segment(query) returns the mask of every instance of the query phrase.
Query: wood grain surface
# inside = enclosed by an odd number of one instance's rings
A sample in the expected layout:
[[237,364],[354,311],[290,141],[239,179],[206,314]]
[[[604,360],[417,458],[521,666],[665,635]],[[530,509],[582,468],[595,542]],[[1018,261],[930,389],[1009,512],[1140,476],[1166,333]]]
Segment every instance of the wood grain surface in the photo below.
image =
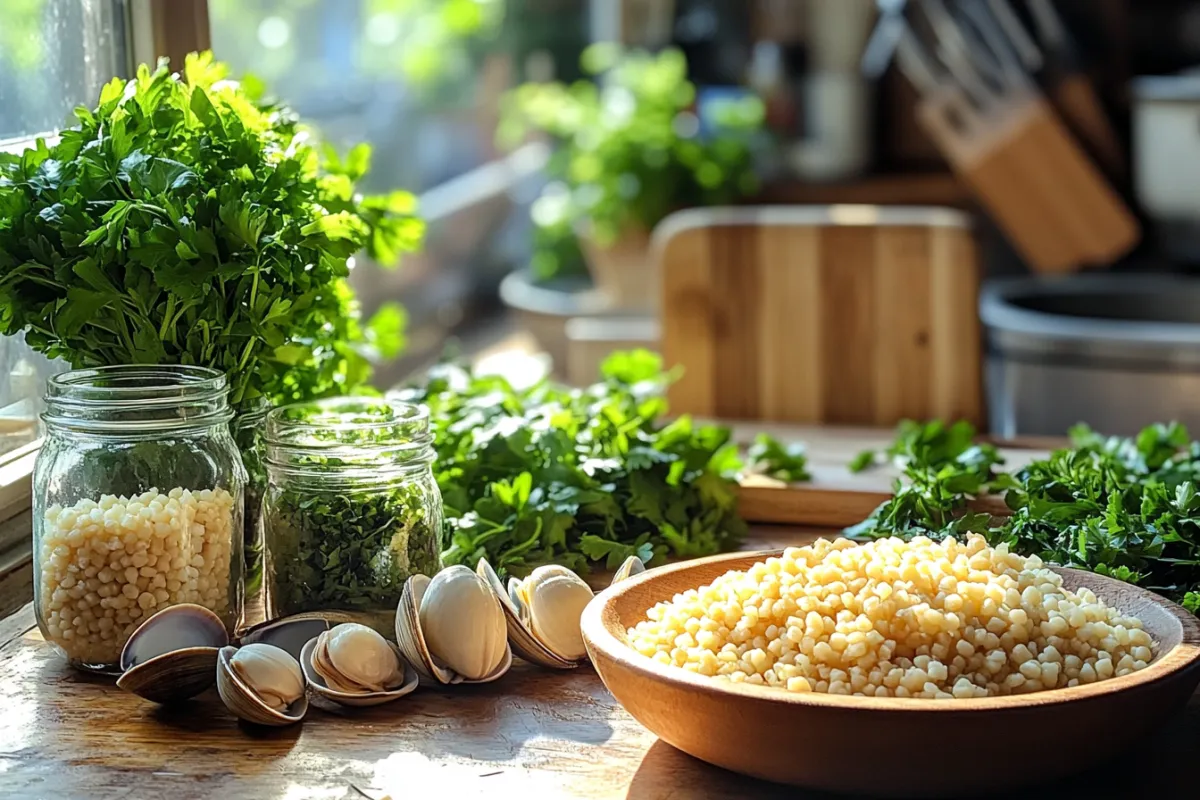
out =
[[[70,671],[34,630],[31,606],[0,622],[0,796],[8,800],[83,798],[95,800],[220,798],[224,800],[350,800],[424,797],[544,800],[551,798],[630,798],[636,800],[723,800],[737,798],[832,800],[833,796],[746,779],[696,760],[655,739],[616,703],[589,666],[570,672],[549,672],[520,663],[499,683],[443,690],[423,688],[392,705],[350,712],[317,706],[299,727],[265,730],[243,726],[225,711],[214,689],[175,709],[159,708],[116,689],[110,680]],[[1043,786],[1045,796],[1060,798],[1132,797],[1162,799],[1194,796],[1196,775],[1193,758],[1200,749],[1200,695],[1184,713],[1109,770]],[[861,747],[865,764],[876,747],[904,746],[936,768],[937,759],[981,757],[980,769],[1019,769],[1022,757],[1054,757],[1048,733],[1039,730],[1023,743],[978,741],[962,748],[943,742],[846,742],[847,747]],[[818,533],[790,528],[759,528],[745,544],[750,550],[810,542]],[[1071,736],[1099,736],[1103,731],[1071,731]]]
[[697,415],[803,423],[890,425],[906,417],[982,420],[980,333],[976,311],[979,275],[975,246],[964,215],[945,209],[855,207],[700,209],[677,213],[655,231],[655,251],[663,279],[662,345],[665,364],[684,367],[683,377],[668,390],[672,411]]

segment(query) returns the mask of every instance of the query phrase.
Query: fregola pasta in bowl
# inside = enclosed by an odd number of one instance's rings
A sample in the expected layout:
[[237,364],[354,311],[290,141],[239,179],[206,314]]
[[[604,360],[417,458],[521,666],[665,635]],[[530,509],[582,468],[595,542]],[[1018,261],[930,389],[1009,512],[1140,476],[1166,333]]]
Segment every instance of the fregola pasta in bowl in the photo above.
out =
[[[950,795],[1076,772],[1120,749],[1185,702],[1200,681],[1200,621],[1176,605],[1145,590],[1102,576],[1044,565],[973,536],[964,541],[880,540],[863,544],[835,539],[775,552],[731,554],[654,569],[601,593],[584,614],[583,628],[592,660],[610,690],[632,715],[668,742],[701,759],[745,774],[812,787],[890,795]],[[1054,755],[1005,774],[982,773],[966,760],[932,769],[909,747],[872,747],[873,768],[860,768],[862,742],[999,741],[1033,732],[1096,730],[1105,736],[1058,736]]]

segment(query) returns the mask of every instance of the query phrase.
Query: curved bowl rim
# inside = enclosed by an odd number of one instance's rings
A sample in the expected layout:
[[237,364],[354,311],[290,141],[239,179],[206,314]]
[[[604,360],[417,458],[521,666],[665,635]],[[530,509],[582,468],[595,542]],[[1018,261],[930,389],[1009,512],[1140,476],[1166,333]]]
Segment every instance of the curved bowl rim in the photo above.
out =
[[[922,698],[887,698],[833,695],[816,692],[795,693],[772,687],[729,683],[661,664],[635,651],[613,632],[606,622],[607,613],[617,598],[644,584],[655,582],[666,576],[724,562],[755,562],[782,555],[783,549],[729,553],[662,566],[631,577],[600,592],[585,609],[581,621],[582,634],[590,656],[602,678],[607,659],[617,662],[644,681],[674,683],[696,691],[754,702],[772,702],[801,707],[900,713],[958,713],[974,711],[1007,711],[1083,701],[1147,685],[1200,663],[1200,619],[1176,604],[1154,593],[1112,578],[1070,568],[1050,567],[1061,575],[1079,573],[1104,583],[1120,584],[1124,591],[1132,591],[1159,605],[1178,619],[1183,629],[1182,641],[1168,652],[1161,654],[1144,669],[1121,677],[1115,677],[1085,685],[1010,696],[960,699],[943,702]],[[597,651],[606,658],[595,658]]]

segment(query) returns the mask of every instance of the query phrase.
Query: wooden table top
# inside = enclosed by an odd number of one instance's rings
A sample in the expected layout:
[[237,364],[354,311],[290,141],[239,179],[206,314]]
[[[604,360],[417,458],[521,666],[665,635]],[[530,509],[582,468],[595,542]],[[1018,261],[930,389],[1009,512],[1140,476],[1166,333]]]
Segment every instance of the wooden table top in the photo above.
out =
[[[0,796],[8,800],[31,798],[221,798],[225,800],[316,800],[412,798],[425,791],[447,798],[611,798],[693,800],[754,797],[823,800],[830,795],[800,791],[747,779],[692,759],[660,741],[623,711],[589,667],[570,672],[547,671],[519,663],[498,683],[441,690],[425,688],[391,705],[347,712],[316,707],[301,724],[285,729],[258,729],[241,724],[225,710],[214,689],[176,708],[161,708],[116,689],[110,680],[69,670],[36,630],[31,606],[0,622]],[[1047,797],[1181,798],[1195,796],[1200,779],[1194,763],[1200,751],[1200,693],[1184,712],[1138,750],[1103,772],[1040,788]],[[986,753],[979,769],[1018,769],[1025,758],[1055,758],[1051,731],[1031,731],[1023,742],[847,742],[846,747],[861,747],[867,765],[872,747],[910,746],[914,758],[964,758]],[[759,529],[746,545],[755,549],[803,543],[816,537],[811,531]],[[1063,731],[1063,735],[1104,737],[1104,731]]]

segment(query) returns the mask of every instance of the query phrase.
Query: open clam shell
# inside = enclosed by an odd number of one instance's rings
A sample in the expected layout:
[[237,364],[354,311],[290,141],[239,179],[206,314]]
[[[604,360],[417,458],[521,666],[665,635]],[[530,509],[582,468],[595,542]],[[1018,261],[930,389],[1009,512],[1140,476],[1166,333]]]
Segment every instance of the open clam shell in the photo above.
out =
[[467,679],[453,671],[436,663],[427,645],[420,621],[419,612],[422,599],[431,582],[428,576],[418,574],[409,578],[404,587],[396,617],[396,638],[399,649],[405,661],[412,665],[419,675],[428,682],[446,685],[464,683],[487,683],[502,677],[512,666],[512,646],[506,641],[504,655],[499,664],[492,672],[480,679]]
[[414,691],[419,683],[418,674],[395,645],[388,643],[396,654],[403,669],[403,680],[399,685],[384,691],[350,692],[331,686],[315,667],[314,661],[318,640],[314,637],[305,644],[301,652],[300,663],[310,690],[316,695],[341,705],[352,707],[366,707],[379,705],[396,700]]
[[509,591],[505,590],[496,572],[486,560],[481,558],[477,566],[476,572],[491,588],[499,600],[504,612],[509,643],[513,651],[525,661],[541,666],[557,669],[574,669],[587,659],[575,660],[564,659],[545,646],[535,635],[529,622],[529,613],[517,589],[520,583],[514,579],[510,580]]
[[303,694],[285,709],[280,711],[268,706],[238,674],[231,664],[231,659],[237,651],[237,647],[227,646],[219,649],[216,671],[217,688],[221,698],[228,709],[241,719],[251,723],[267,726],[282,727],[300,722],[307,712],[309,704],[307,696]]
[[120,658],[121,674],[117,681],[117,686],[153,702],[164,704],[185,700],[203,692],[213,684],[219,648],[228,644],[228,635],[222,621],[210,610],[199,605],[181,604],[168,607],[146,619],[134,632],[124,646]]
[[350,620],[349,615],[344,615],[308,612],[265,622],[248,629],[240,638],[237,646],[243,646],[254,643],[265,643],[281,648],[300,661],[304,645],[324,632],[330,630],[332,626]]
[[610,585],[614,585],[625,579],[646,571],[646,567],[642,560],[636,556],[629,556],[615,572]]

